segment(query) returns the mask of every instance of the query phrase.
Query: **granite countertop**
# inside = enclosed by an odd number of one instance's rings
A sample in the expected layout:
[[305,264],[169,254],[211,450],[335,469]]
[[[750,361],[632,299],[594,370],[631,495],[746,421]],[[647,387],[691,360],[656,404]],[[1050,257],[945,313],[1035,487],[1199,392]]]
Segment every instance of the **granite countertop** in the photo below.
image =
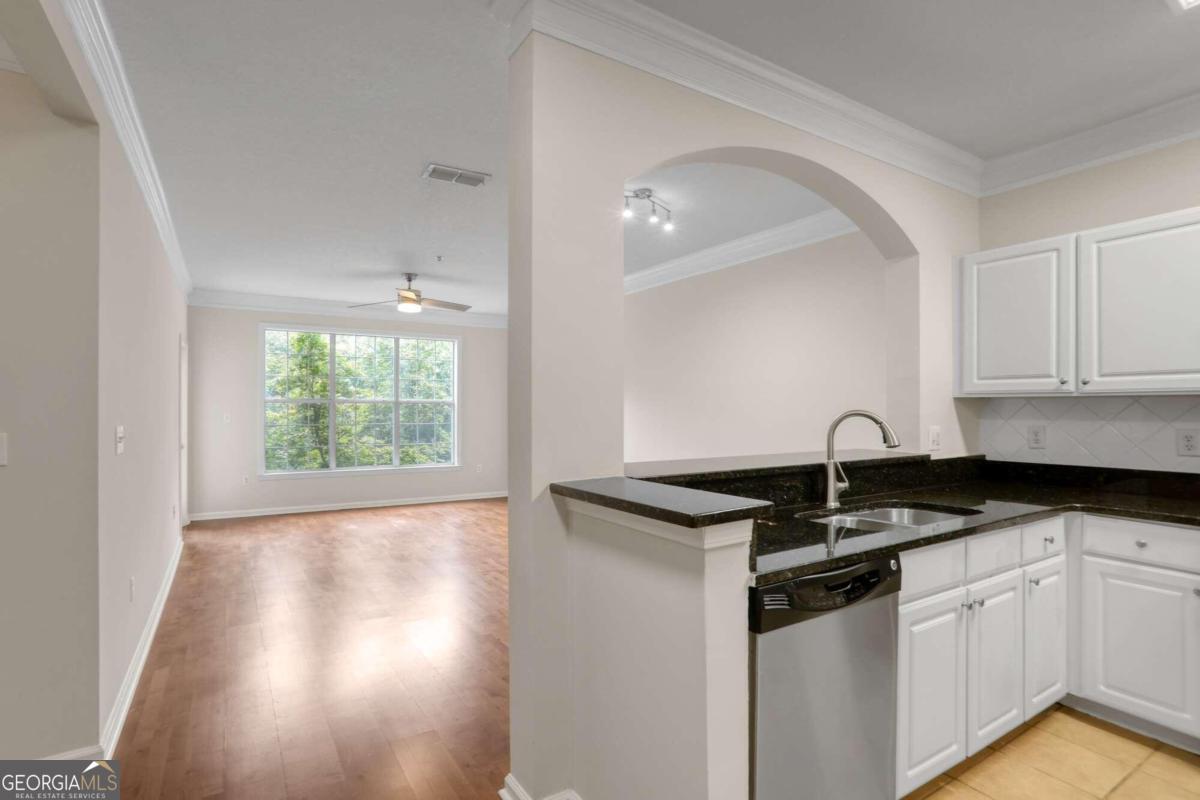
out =
[[955,485],[886,493],[878,496],[856,498],[845,502],[840,512],[898,503],[920,506],[958,508],[975,512],[955,521],[920,529],[896,529],[880,532],[852,530],[812,521],[830,514],[820,503],[779,509],[771,517],[756,520],[751,561],[755,585],[762,586],[932,544],[1052,517],[1064,512],[1076,511],[1195,526],[1200,537],[1200,495],[1180,497],[1085,486],[1051,486],[1015,480],[1011,481],[974,481]]
[[601,478],[555,483],[550,486],[551,494],[578,500],[685,527],[696,528],[768,515],[775,506],[771,502],[622,477]]
[[[761,455],[749,455],[631,463],[625,463],[625,475],[630,478],[668,480],[674,478],[693,480],[725,479],[768,476],[801,471],[824,470],[826,451],[812,451]],[[838,448],[837,459],[843,465],[863,466],[889,462],[930,461],[931,455],[892,450],[850,449]]]

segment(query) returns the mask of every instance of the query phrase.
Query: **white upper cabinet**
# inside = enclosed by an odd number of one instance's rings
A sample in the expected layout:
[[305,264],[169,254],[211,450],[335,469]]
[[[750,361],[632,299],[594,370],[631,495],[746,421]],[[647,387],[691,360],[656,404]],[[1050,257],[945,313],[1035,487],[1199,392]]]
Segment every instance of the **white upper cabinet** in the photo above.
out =
[[1200,309],[1195,298],[1200,297],[1200,208],[1106,227],[1079,234],[1079,388],[1081,392],[1175,392],[1200,390]]
[[1074,390],[1074,298],[1075,236],[1064,236],[970,255],[962,258],[960,278],[960,387],[962,394],[1008,394],[1069,393]]

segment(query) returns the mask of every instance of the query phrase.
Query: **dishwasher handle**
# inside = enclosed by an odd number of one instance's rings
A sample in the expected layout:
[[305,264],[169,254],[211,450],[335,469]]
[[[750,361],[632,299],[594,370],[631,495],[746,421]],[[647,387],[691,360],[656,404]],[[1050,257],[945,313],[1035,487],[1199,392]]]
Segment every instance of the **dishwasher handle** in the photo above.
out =
[[765,633],[861,603],[899,592],[901,582],[901,571],[899,555],[894,555],[876,559],[833,571],[806,576],[762,587],[751,587],[749,600],[750,630],[755,633]]

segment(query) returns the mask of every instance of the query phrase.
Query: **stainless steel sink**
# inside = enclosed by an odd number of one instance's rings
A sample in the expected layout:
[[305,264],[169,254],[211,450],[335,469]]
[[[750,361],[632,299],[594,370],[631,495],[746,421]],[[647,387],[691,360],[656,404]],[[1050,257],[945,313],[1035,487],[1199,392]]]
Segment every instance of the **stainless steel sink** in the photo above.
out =
[[813,520],[814,522],[869,531],[881,531],[897,528],[917,528],[960,520],[968,516],[971,512],[959,513],[919,508],[885,506],[854,512],[841,513]]

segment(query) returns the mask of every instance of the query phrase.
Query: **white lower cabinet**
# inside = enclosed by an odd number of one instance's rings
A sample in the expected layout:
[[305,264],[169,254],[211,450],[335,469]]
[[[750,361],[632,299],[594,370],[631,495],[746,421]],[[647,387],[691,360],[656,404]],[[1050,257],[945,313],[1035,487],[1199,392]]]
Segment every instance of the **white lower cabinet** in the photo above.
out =
[[899,613],[897,719],[897,796],[901,797],[930,780],[966,757],[966,618],[967,590],[960,587],[901,607]]
[[1000,736],[1024,722],[1023,661],[1024,638],[1023,575],[1019,568],[968,586],[967,641],[967,756],[973,755]]
[[1066,559],[1063,554],[1024,568],[1024,717],[1028,719],[1048,708],[1068,693],[1068,649],[1067,628],[1068,604]]
[[1200,575],[1121,561],[1085,554],[1082,559],[1081,694],[1098,702],[1191,735],[1200,735]]

